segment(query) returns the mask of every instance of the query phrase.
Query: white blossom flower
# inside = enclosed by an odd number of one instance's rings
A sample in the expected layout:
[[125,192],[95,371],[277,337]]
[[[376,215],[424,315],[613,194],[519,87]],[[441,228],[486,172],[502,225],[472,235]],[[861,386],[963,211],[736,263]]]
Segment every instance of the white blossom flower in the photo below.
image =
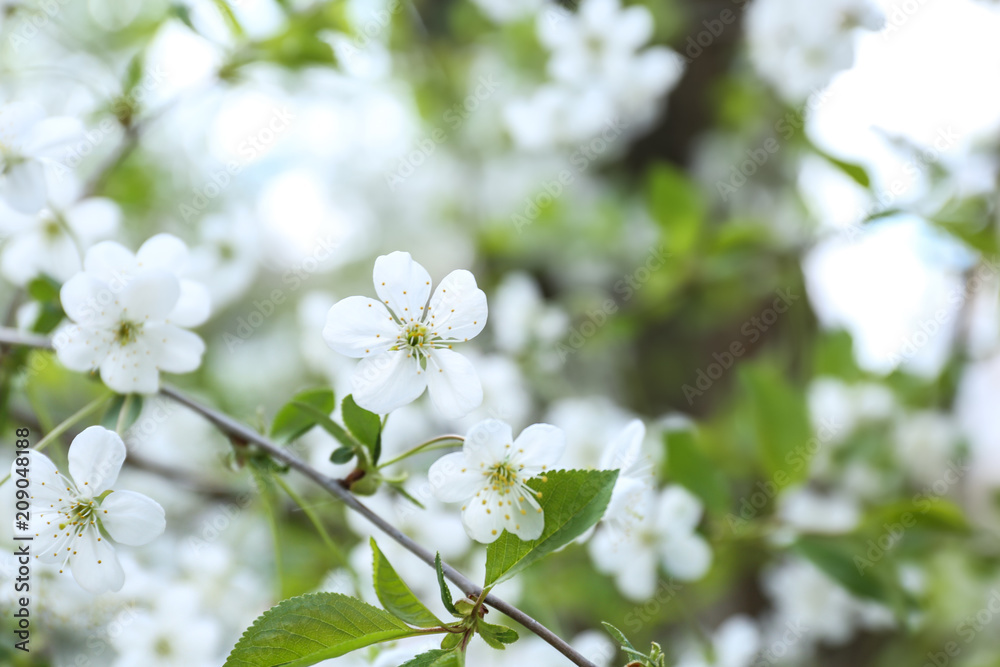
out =
[[328,314],[323,336],[329,346],[340,354],[361,359],[352,377],[353,395],[358,405],[376,413],[384,414],[413,401],[427,389],[433,403],[446,418],[459,418],[481,404],[483,396],[481,383],[471,363],[452,349],[453,344],[467,341],[483,331],[487,317],[486,297],[469,271],[457,270],[448,274],[431,296],[431,280],[426,270],[406,252],[394,252],[376,259],[373,274],[375,289],[381,301],[361,296],[348,297],[335,304]]
[[59,151],[69,143],[83,134],[83,126],[77,119],[66,117],[47,117],[43,108],[35,103],[19,101],[0,106],[0,196],[12,209],[27,214],[34,214],[44,206],[47,200],[46,165],[51,165]]
[[182,664],[186,667],[211,667],[220,663],[220,638],[222,634],[219,619],[199,612],[203,593],[190,584],[183,584],[179,586],[175,584],[169,588],[160,592],[154,600],[152,611],[141,610],[129,619],[128,631],[110,635],[111,642],[119,655],[113,667],[130,667],[134,665],[142,665],[146,667],[176,667]]
[[443,502],[462,502],[462,519],[469,536],[480,543],[490,543],[496,540],[504,529],[529,542],[540,537],[544,526],[544,514],[536,498],[541,496],[525,484],[528,479],[545,474],[560,458],[565,448],[565,436],[561,430],[548,424],[535,424],[525,429],[515,441],[510,426],[500,421],[490,419],[473,426],[466,435],[462,451],[444,456],[432,465],[428,474],[433,495]]
[[647,123],[660,108],[659,99],[678,82],[683,68],[680,57],[668,48],[658,46],[640,50],[653,35],[653,17],[646,7],[636,5],[622,8],[619,0],[582,0],[576,13],[554,6],[538,14],[537,29],[540,42],[553,53],[548,63],[548,72],[554,83],[544,85],[526,99],[512,101],[505,109],[504,116],[512,137],[524,149],[538,149],[553,144],[590,139],[600,132],[616,138],[625,128]]
[[124,582],[124,572],[110,540],[130,546],[146,544],[161,534],[165,527],[164,511],[158,503],[138,492],[111,490],[126,456],[126,446],[116,433],[99,426],[90,426],[73,439],[68,452],[69,477],[62,474],[48,457],[36,451],[29,452],[32,484],[30,532],[35,536],[33,547],[39,560],[50,563],[69,564],[75,579],[83,589],[95,594],[120,590]]
[[201,324],[209,315],[209,297],[203,285],[177,277],[186,260],[187,248],[181,240],[166,233],[150,238],[135,255],[116,242],[102,242],[92,247],[85,256],[84,270],[62,285],[60,296],[64,310],[72,322],[59,329],[54,336],[54,345],[60,361],[70,370],[87,371],[99,369],[102,380],[110,388],[119,393],[154,393],[159,390],[159,371],[182,373],[193,371],[200,365],[205,346],[200,337],[184,328]]
[[78,188],[61,188],[52,192],[47,206],[34,215],[23,215],[0,203],[0,227],[11,237],[5,242],[0,258],[0,273],[14,284],[22,286],[42,274],[50,276],[60,282],[64,282],[82,269],[82,254],[96,241],[110,237],[120,225],[121,211],[117,204],[110,199],[99,197],[77,199]]
[[702,503],[683,487],[673,486],[665,489],[657,496],[651,489],[629,508],[636,516],[622,527],[609,523],[596,533],[588,545],[591,556],[598,570],[614,576],[618,588],[626,597],[638,601],[645,600],[655,592],[658,564],[662,563],[667,572],[679,579],[690,581],[700,579],[709,569],[712,559],[711,547],[695,530],[703,512]]
[[850,68],[854,61],[854,29],[878,30],[885,20],[876,4],[868,0],[830,0],[820,3],[804,3],[793,0],[756,0],[747,9],[746,28],[751,60],[764,78],[773,85],[786,100],[792,103],[802,102],[813,92],[825,87],[837,72]]

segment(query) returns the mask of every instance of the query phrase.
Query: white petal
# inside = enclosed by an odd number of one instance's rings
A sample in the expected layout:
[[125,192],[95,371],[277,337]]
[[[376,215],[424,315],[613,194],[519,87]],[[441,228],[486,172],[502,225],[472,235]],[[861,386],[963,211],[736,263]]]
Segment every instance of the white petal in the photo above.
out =
[[463,452],[457,452],[440,457],[430,468],[428,472],[428,478],[433,496],[443,502],[456,502],[467,501],[486,486],[486,478],[478,467],[472,469]]
[[46,239],[41,252],[36,258],[36,264],[40,273],[44,273],[62,282],[70,278],[81,270],[82,264],[77,244],[68,234],[60,234],[54,238]]
[[73,543],[75,550],[69,559],[74,579],[85,590],[94,594],[99,594],[110,591],[115,592],[121,589],[124,583],[124,573],[113,547],[109,542],[98,535],[96,530],[86,530],[82,537],[76,538]]
[[102,362],[99,368],[102,381],[115,392],[124,394],[129,393],[152,394],[159,390],[159,372],[151,353],[141,338],[134,342],[125,346],[111,345],[108,355]]
[[512,460],[524,465],[526,469],[540,470],[552,467],[558,462],[566,448],[566,440],[564,432],[557,427],[547,424],[534,424],[525,429],[518,437],[513,444],[514,452]]
[[162,534],[165,528],[165,514],[163,509],[157,502],[142,494],[130,491],[114,491],[106,497],[100,506],[99,517],[104,528],[115,541],[126,545],[135,546],[146,544]]
[[481,543],[488,544],[496,540],[504,530],[503,521],[503,513],[499,506],[499,496],[491,491],[484,491],[479,495],[472,498],[463,509],[462,516],[463,524],[468,535],[474,540]]
[[195,327],[204,323],[209,317],[211,313],[211,296],[206,286],[201,283],[192,280],[182,279],[180,283],[180,296],[175,307],[168,318],[171,323],[184,327]]
[[102,241],[92,246],[87,250],[84,260],[84,270],[98,279],[108,283],[112,287],[119,291],[130,281],[129,276],[133,275],[138,268],[134,254],[122,245],[113,241]]
[[60,290],[60,301],[67,316],[77,324],[95,328],[111,327],[120,320],[121,307],[116,294],[108,284],[96,278],[87,272],[80,272],[63,284]]
[[53,117],[42,120],[35,124],[27,134],[24,145],[22,147],[24,154],[35,158],[58,158],[75,141],[81,138],[84,134],[84,126],[78,119],[70,117]]
[[43,208],[46,203],[46,186],[44,169],[40,162],[32,160],[25,160],[7,168],[4,176],[0,176],[0,195],[11,208],[19,212],[27,214],[34,214]]
[[636,419],[631,421],[613,441],[607,446],[602,454],[599,468],[603,470],[626,469],[638,460],[642,442],[645,436],[645,426],[641,420]]
[[386,352],[360,361],[351,378],[354,398],[358,405],[377,414],[385,414],[411,402],[421,395],[426,387],[426,374],[421,369],[415,357],[405,350]]
[[472,338],[479,334],[485,326],[488,314],[486,295],[477,285],[475,278],[469,271],[457,270],[447,275],[437,288],[430,302],[428,322],[431,332],[447,340],[464,341]]
[[90,371],[98,368],[109,353],[113,341],[109,331],[102,329],[92,329],[75,325],[67,325],[57,330],[53,337],[53,342],[58,359],[67,369],[80,372]]
[[44,108],[36,102],[16,101],[0,106],[0,142],[16,150],[20,150],[24,140],[30,132],[33,126],[45,118],[46,114]]
[[472,466],[486,468],[490,467],[505,459],[513,443],[513,434],[510,426],[502,421],[494,419],[487,419],[472,426],[466,434],[463,449],[466,459]]
[[661,547],[664,566],[672,574],[678,578],[687,581],[693,581],[701,578],[708,572],[712,561],[712,551],[708,544],[699,534],[688,534],[676,539],[665,540]]
[[633,51],[638,49],[652,37],[654,28],[652,16],[647,8],[642,6],[631,6],[624,9],[614,21],[612,25],[610,38],[617,48],[622,48]]
[[655,553],[649,549],[641,548],[632,552],[628,560],[617,571],[615,579],[619,590],[629,599],[635,601],[641,601],[649,599],[655,593],[658,579]]
[[109,236],[115,232],[120,225],[121,217],[121,209],[113,200],[101,197],[96,197],[83,200],[64,211],[63,216],[70,228],[85,242]]
[[38,259],[44,250],[41,235],[33,231],[14,236],[6,242],[0,255],[0,270],[5,278],[15,285],[23,286],[40,274]]
[[101,426],[91,426],[84,430],[73,439],[68,452],[69,471],[81,494],[91,497],[96,496],[108,489],[114,484],[126,456],[126,448],[118,434]]
[[322,334],[328,346],[335,351],[349,357],[361,358],[384,352],[397,342],[397,338],[400,334],[400,328],[383,304],[377,300],[360,296],[352,296],[339,301],[330,308]]
[[65,550],[68,542],[77,539],[69,530],[58,528],[66,519],[66,514],[53,510],[38,510],[33,507],[29,524],[29,531],[34,537],[31,547],[33,552],[40,561],[47,563],[62,563],[68,555]]
[[664,489],[657,502],[656,517],[656,525],[658,530],[665,534],[690,532],[700,521],[703,511],[703,506],[700,500],[683,487],[676,485]]
[[422,320],[426,304],[431,291],[430,276],[423,266],[413,260],[409,253],[397,251],[377,258],[374,265],[373,278],[376,291],[382,302],[388,306],[401,321],[410,322]]
[[474,367],[468,359],[457,353],[447,349],[435,349],[428,355],[427,368],[427,383],[429,394],[435,406],[444,417],[451,419],[463,417],[481,404],[483,399],[482,386]]
[[205,345],[203,341],[198,335],[170,324],[149,325],[144,329],[142,338],[143,342],[150,354],[152,363],[154,363],[158,370],[173,373],[186,373],[196,370],[200,365],[205,349]]
[[499,509],[504,519],[504,526],[507,530],[523,540],[528,541],[534,540],[541,536],[544,528],[544,515],[535,497],[526,492],[523,502],[517,497],[511,498],[507,496],[509,503]]
[[136,253],[136,259],[139,266],[143,268],[156,268],[178,273],[184,268],[188,258],[188,249],[186,244],[179,238],[171,234],[163,233],[153,236],[143,243]]
[[174,274],[161,270],[146,270],[138,273],[120,294],[119,301],[122,308],[122,319],[141,324],[147,321],[164,321],[174,308],[180,294],[180,287],[178,279]]

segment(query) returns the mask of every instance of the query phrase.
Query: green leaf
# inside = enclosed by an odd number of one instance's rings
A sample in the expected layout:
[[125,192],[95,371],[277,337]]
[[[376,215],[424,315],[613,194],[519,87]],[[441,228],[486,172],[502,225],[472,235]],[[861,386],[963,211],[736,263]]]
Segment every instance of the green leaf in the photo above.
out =
[[226,660],[224,667],[305,667],[373,644],[421,634],[387,612],[345,595],[334,593],[317,593],[287,599],[263,614],[244,633]]
[[832,538],[813,536],[802,536],[792,546],[792,550],[805,557],[831,578],[855,595],[885,603],[891,603],[887,589],[878,577],[865,574],[854,559],[864,557],[864,547],[852,540],[841,538]]
[[[138,419],[141,413],[143,405],[143,395],[133,394],[128,402],[128,406],[124,406],[127,395],[120,394],[113,397],[103,415],[101,419],[101,425],[110,430],[117,430],[120,417],[122,420],[123,432],[128,430]],[[121,418],[121,414],[123,409],[127,410],[126,414]]]
[[354,451],[352,447],[342,446],[333,451],[330,456],[330,461],[336,464],[341,464],[346,463],[354,457]]
[[377,464],[381,451],[381,434],[382,422],[378,415],[358,406],[355,402],[352,395],[348,395],[342,402],[342,411],[344,423],[352,434],[372,452],[372,462]]
[[378,547],[374,538],[370,538],[374,564],[373,571],[373,578],[376,594],[386,609],[400,619],[412,625],[425,628],[438,627],[443,624],[413,593],[397,573]]
[[271,430],[271,437],[282,443],[286,443],[301,437],[318,423],[316,418],[311,410],[307,410],[302,406],[307,406],[327,417],[333,411],[335,404],[333,391],[328,388],[316,388],[301,392],[279,410],[272,423]]
[[647,655],[640,652],[635,648],[624,634],[616,627],[606,622],[601,622],[606,630],[618,643],[623,651],[633,659],[637,659],[648,665],[649,660]]
[[462,641],[464,637],[464,633],[453,632],[451,633],[447,633],[443,638],[440,645],[442,649],[451,649],[457,647]]
[[[399,667],[464,667],[464,655],[461,651],[453,650],[445,650],[435,649],[419,655],[408,661]],[[457,635],[460,639],[462,635]]]
[[41,302],[59,302],[61,285],[54,279],[46,275],[42,275],[33,279],[28,283],[27,288],[28,293],[33,300]]
[[668,451],[667,464],[672,479],[688,489],[702,500],[709,509],[718,512],[725,512],[730,504],[730,496],[725,476],[702,452],[698,445],[696,432],[689,430],[668,431],[664,436],[664,441]]
[[451,592],[444,575],[441,557],[439,552],[435,554],[435,566],[442,602],[447,611],[457,618],[462,616],[457,610],[454,605]]
[[480,620],[477,623],[477,630],[484,641],[493,648],[499,650],[504,650],[506,644],[512,644],[518,640],[518,634],[513,629],[498,625],[490,624]]
[[816,450],[815,443],[810,441],[812,431],[808,416],[804,392],[789,384],[774,368],[760,364],[741,367],[741,379],[747,392],[757,444],[764,470],[771,478],[776,488],[780,489],[802,480],[807,476],[809,459]]
[[618,470],[606,471],[559,470],[547,473],[547,482],[540,478],[531,479],[527,483],[530,488],[541,493],[540,505],[543,510],[545,523],[542,534],[537,540],[524,541],[506,531],[487,547],[486,585],[491,585],[508,579],[546,555],[567,544],[582,534],[599,520],[607,507],[618,474]]
[[812,149],[831,164],[839,169],[858,184],[865,188],[869,188],[871,184],[870,178],[864,168],[859,165],[842,160],[831,155],[813,144],[811,144]]
[[704,199],[697,187],[680,169],[668,164],[657,164],[651,168],[647,188],[647,196],[649,208],[653,217],[666,232],[666,245],[672,253],[684,254],[693,249],[699,237],[706,210]]

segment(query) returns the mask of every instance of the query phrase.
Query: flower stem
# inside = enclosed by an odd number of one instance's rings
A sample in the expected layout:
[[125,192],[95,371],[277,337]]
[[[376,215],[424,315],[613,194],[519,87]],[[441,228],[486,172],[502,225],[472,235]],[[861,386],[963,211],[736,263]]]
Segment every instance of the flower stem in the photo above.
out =
[[120,436],[124,434],[124,428],[131,406],[133,395],[128,393],[124,398],[120,409],[116,424],[116,431]]
[[464,437],[459,435],[450,434],[436,437],[424,442],[396,457],[379,465],[378,470],[403,460],[423,451],[429,451],[454,447],[457,446],[452,444],[438,444],[448,441],[453,441],[464,442]]
[[333,540],[315,512],[304,500],[284,479],[281,475],[273,475],[275,481],[306,515],[311,521],[323,540],[339,562],[350,570],[352,575],[355,573],[350,568],[349,561],[343,551]]

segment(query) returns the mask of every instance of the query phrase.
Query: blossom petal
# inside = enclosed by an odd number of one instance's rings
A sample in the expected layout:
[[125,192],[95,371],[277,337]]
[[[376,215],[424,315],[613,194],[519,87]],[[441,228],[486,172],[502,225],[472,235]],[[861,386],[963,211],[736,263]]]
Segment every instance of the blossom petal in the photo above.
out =
[[110,236],[120,225],[122,215],[120,207],[113,200],[102,197],[91,197],[83,200],[64,211],[63,216],[69,227],[83,240],[90,240]]
[[101,362],[99,369],[102,381],[115,392],[125,394],[129,393],[152,394],[159,390],[159,372],[151,354],[144,342],[140,340],[124,346],[111,345],[108,356]]
[[46,117],[45,108],[36,102],[20,101],[14,101],[0,106],[0,142],[18,151],[22,149],[22,141],[28,134],[33,126]]
[[710,547],[704,539],[699,535],[691,533],[678,538],[664,541],[661,548],[663,563],[666,569],[680,580],[692,581],[702,578],[708,571],[712,562],[712,552]]
[[423,320],[424,310],[431,291],[431,282],[430,275],[423,266],[413,260],[409,253],[397,251],[377,258],[374,265],[373,278],[376,291],[383,303],[387,305],[400,320],[406,322],[414,322]]
[[101,329],[93,329],[73,324],[62,327],[53,335],[53,343],[58,359],[67,369],[80,372],[87,372],[98,368],[103,360],[108,356],[113,341],[107,330]]
[[85,132],[82,122],[78,119],[67,116],[45,118],[35,124],[26,135],[22,150],[24,155],[36,158],[46,158],[53,159],[57,158],[74,142],[82,138]]
[[118,321],[121,313],[121,306],[110,286],[87,272],[80,272],[64,283],[60,290],[60,301],[67,316],[77,324],[95,328],[110,327]]
[[426,374],[422,370],[417,360],[410,352],[401,350],[386,352],[360,361],[352,376],[353,397],[358,405],[377,414],[385,414],[411,402],[421,395],[426,387]]
[[508,501],[505,507],[500,507],[499,511],[503,514],[504,526],[507,530],[523,540],[528,541],[534,540],[541,536],[544,528],[544,515],[535,497],[530,494],[525,495]]
[[176,304],[180,293],[179,281],[174,274],[161,270],[148,270],[138,273],[124,289],[119,297],[123,319],[136,323],[165,320]]
[[642,420],[635,419],[629,422],[626,426],[606,448],[602,454],[599,465],[599,469],[606,470],[619,469],[623,470],[627,469],[639,459],[641,446],[646,430]]
[[400,328],[383,304],[375,299],[359,296],[352,296],[339,301],[331,307],[327,315],[322,335],[328,346],[335,351],[346,356],[358,358],[366,357],[387,351],[396,342],[400,332]]
[[34,214],[43,208],[46,203],[47,190],[44,169],[41,163],[33,160],[25,160],[12,165],[8,165],[4,176],[0,178],[0,195],[9,206],[16,211],[27,214]]
[[447,349],[436,349],[427,357],[427,382],[429,394],[435,406],[444,417],[451,419],[463,417],[481,404],[483,399],[482,385],[472,363],[462,355]]
[[511,460],[523,465],[526,470],[543,470],[556,464],[566,449],[566,440],[564,432],[555,426],[547,424],[534,424],[523,430],[513,444],[515,452]]
[[124,583],[124,573],[111,542],[99,536],[96,530],[86,530],[81,537],[74,540],[74,549],[70,561],[74,578],[81,587],[94,594],[120,590]]
[[39,274],[39,259],[45,250],[40,234],[29,232],[14,236],[4,244],[0,257],[0,272],[13,284],[23,286]]
[[683,487],[675,485],[664,489],[657,502],[656,515],[656,525],[658,530],[665,534],[686,533],[692,531],[699,522],[703,512],[703,506],[700,500]]
[[462,521],[468,535],[474,540],[481,543],[488,544],[496,540],[504,530],[503,512],[499,511],[499,495],[491,491],[484,491],[471,499],[463,509],[462,516]]
[[138,546],[148,543],[163,533],[165,526],[165,514],[163,509],[157,502],[142,494],[130,491],[114,491],[106,497],[100,506],[101,511],[99,515],[103,527],[116,542],[131,546]]
[[474,467],[490,467],[501,461],[506,457],[513,442],[513,434],[510,426],[504,422],[494,419],[487,419],[472,426],[466,434],[463,449],[463,453],[467,461]]
[[657,565],[654,551],[647,549],[640,548],[629,555],[629,561],[618,568],[615,578],[616,584],[625,597],[637,602],[649,599],[655,593],[658,582]]
[[180,283],[180,295],[174,308],[168,318],[171,323],[184,327],[195,327],[204,323],[209,317],[211,313],[211,296],[206,286],[201,283],[192,280],[182,279]]
[[618,47],[633,51],[638,49],[647,42],[653,35],[654,25],[652,16],[647,8],[643,6],[631,6],[624,9],[612,22],[609,40],[615,43]]
[[146,268],[156,268],[177,273],[183,269],[188,259],[188,247],[182,240],[172,234],[161,233],[151,237],[143,243],[136,253],[136,260],[139,267]]
[[486,485],[486,478],[477,466],[473,471],[463,452],[457,452],[440,457],[430,468],[428,472],[428,478],[433,496],[443,502],[459,502],[469,500],[478,492],[483,490]]
[[145,327],[143,334],[143,342],[150,353],[151,359],[158,370],[174,373],[187,373],[195,370],[200,366],[205,349],[205,345],[202,339],[196,334],[171,324],[156,324]]
[[69,471],[82,496],[93,497],[99,495],[114,484],[126,456],[126,447],[117,433],[100,426],[91,426],[84,430],[74,438],[68,452]]
[[463,341],[473,338],[481,332],[486,324],[488,313],[486,295],[477,285],[475,278],[468,270],[456,270],[446,276],[436,289],[429,305],[429,324],[432,333],[446,340]]
[[98,279],[108,283],[119,291],[130,281],[129,277],[137,271],[138,267],[134,254],[122,245],[113,241],[103,241],[93,245],[87,250],[84,260],[84,270]]

